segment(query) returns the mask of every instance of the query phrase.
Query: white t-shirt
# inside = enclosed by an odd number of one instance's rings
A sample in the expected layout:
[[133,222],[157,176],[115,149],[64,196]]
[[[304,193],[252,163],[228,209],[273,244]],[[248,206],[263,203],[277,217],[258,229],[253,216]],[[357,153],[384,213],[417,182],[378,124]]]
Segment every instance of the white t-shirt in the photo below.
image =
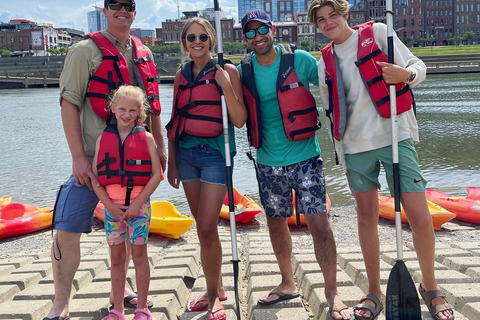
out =
[[[353,154],[378,149],[392,144],[391,119],[381,117],[372,102],[368,92],[361,77],[359,69],[355,64],[357,60],[358,38],[358,31],[355,31],[343,44],[333,46],[342,75],[346,94],[346,101],[348,108],[348,122],[343,138],[340,142],[335,140],[335,147],[342,159],[342,154]],[[426,66],[419,58],[415,57],[405,45],[394,35],[394,60],[395,64],[415,71],[416,77],[410,86],[421,83],[426,78]],[[419,140],[417,123],[413,109],[398,115],[398,141],[412,139],[417,143]],[[323,107],[328,110],[329,102],[328,88],[325,82],[325,63],[321,57],[318,66],[319,85]],[[388,53],[387,40],[387,28],[385,24],[375,23],[372,28],[376,42],[381,50],[386,54]]]

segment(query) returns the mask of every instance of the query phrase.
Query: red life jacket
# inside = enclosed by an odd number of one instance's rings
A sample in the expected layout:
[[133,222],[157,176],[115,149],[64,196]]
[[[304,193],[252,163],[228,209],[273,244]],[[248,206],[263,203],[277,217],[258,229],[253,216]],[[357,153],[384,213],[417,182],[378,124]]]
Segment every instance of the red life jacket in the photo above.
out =
[[[106,118],[108,115],[107,103],[109,98],[118,87],[122,85],[130,85],[130,75],[127,62],[125,58],[110,40],[103,35],[100,30],[96,32],[90,33],[85,37],[91,38],[101,51],[103,56],[103,60],[96,72],[90,79],[88,91],[86,95],[89,98],[92,108],[96,114],[102,118]],[[139,87],[143,89],[146,94],[152,110],[155,115],[159,115],[161,110],[159,98],[159,89],[156,68],[146,48],[137,37],[131,36],[134,50],[134,73]]]
[[[388,58],[379,48],[374,38],[372,26],[374,22],[370,21],[357,26],[359,34],[357,55],[358,59],[355,63],[359,70],[364,83],[369,93],[372,102],[380,115],[385,118],[390,118],[390,108],[389,85],[383,79],[381,67],[375,62],[388,62]],[[338,68],[333,48],[333,41],[322,49],[322,55],[325,65],[326,70],[325,81],[328,87],[329,95],[329,107],[325,114],[330,119],[332,136],[339,142],[343,137],[347,124],[347,108],[345,93],[341,76],[341,72]],[[410,110],[413,102],[413,96],[408,85],[404,83],[398,83],[395,85],[397,98],[396,102],[397,108],[397,115]]]
[[221,98],[220,92],[215,79],[217,58],[208,62],[194,80],[193,77],[193,61],[189,61],[182,64],[180,74],[178,87],[174,93],[174,101],[171,120],[166,126],[168,139],[172,141],[180,141],[185,134],[200,137],[215,137],[221,134],[223,130]]
[[[315,135],[315,131],[320,128],[315,99],[309,90],[299,80],[294,67],[294,49],[289,45],[285,45],[281,44],[281,60],[276,85],[277,93],[277,97],[280,108],[284,131],[288,140],[293,141],[303,140],[311,137]],[[257,149],[261,147],[263,138],[260,108],[260,98],[256,87],[251,53],[244,57],[241,62],[244,100],[248,111],[247,128],[247,132],[250,143],[253,147]]]
[[112,184],[119,184],[124,187],[143,186],[147,184],[150,179],[152,171],[152,164],[148,148],[145,125],[137,123],[122,144],[121,139],[116,124],[107,125],[102,134],[97,159],[97,170],[100,185],[104,186]]

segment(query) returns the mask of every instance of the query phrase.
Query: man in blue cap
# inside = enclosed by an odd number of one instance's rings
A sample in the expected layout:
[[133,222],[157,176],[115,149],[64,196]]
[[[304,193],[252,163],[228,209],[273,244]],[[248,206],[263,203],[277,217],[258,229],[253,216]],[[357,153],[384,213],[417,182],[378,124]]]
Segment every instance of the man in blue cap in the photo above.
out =
[[325,181],[319,145],[315,133],[318,128],[318,114],[313,96],[309,90],[309,82],[318,85],[317,60],[304,50],[297,50],[289,45],[274,45],[275,28],[269,15],[263,10],[249,11],[242,19],[242,28],[245,41],[252,51],[244,57],[238,68],[242,77],[244,96],[249,115],[247,122],[247,130],[250,144],[257,149],[255,165],[261,201],[266,214],[272,246],[277,259],[282,278],[281,283],[257,302],[262,305],[268,305],[294,298],[299,297],[295,282],[291,263],[292,243],[287,222],[287,218],[293,214],[293,197],[292,190],[295,190],[296,210],[305,214],[305,219],[313,238],[315,254],[325,280],[325,293],[332,319],[350,319],[352,315],[347,307],[339,297],[336,284],[336,248],[333,233],[328,220]]

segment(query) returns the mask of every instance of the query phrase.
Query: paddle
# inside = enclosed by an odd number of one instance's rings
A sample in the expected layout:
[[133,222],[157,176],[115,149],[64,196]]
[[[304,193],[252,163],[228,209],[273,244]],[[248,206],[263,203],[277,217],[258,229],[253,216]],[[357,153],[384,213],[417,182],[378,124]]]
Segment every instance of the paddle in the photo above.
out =
[[[388,281],[386,299],[386,319],[393,320],[421,320],[421,313],[420,304],[416,288],[412,278],[407,269],[403,260],[402,233],[401,218],[400,195],[400,182],[398,158],[398,130],[396,100],[396,91],[394,83],[389,85],[392,134],[392,154],[393,172],[394,190],[395,212],[396,239],[397,251],[397,259],[396,263],[392,269]],[[389,63],[394,64],[393,19],[393,9],[392,0],[386,0],[387,31],[388,57]]]
[[[238,283],[239,275],[239,262],[237,250],[236,228],[233,187],[232,174],[231,155],[230,150],[229,139],[228,116],[225,98],[221,89],[219,87],[221,95],[222,109],[223,129],[225,148],[225,154],[227,177],[227,188],[230,219],[231,240],[232,248],[232,258],[234,278],[234,286],[236,305],[237,320],[241,320],[241,315]],[[222,68],[224,67],[223,58],[222,36],[220,18],[220,9],[218,0],[214,0],[215,22],[217,37],[218,63]]]

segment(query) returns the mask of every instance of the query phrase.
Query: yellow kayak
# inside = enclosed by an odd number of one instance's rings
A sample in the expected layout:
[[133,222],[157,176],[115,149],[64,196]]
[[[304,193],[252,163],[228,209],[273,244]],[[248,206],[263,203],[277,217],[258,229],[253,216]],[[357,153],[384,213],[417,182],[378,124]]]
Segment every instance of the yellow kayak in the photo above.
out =
[[[449,211],[448,211],[432,202],[427,200],[428,207],[432,218],[433,224],[435,230],[440,230],[443,223],[455,218],[455,214]],[[379,195],[379,213],[380,217],[395,221],[394,199],[391,197],[387,197]],[[401,219],[402,223],[408,223],[408,220],[403,208],[402,206],[401,211]]]
[[[183,234],[192,226],[194,219],[180,213],[173,204],[167,201],[151,201],[151,207],[152,211],[151,222],[149,230],[150,233],[160,235],[166,237],[177,239]],[[104,222],[104,213],[105,209],[103,203],[99,201],[94,213],[97,218],[103,222]]]
[[6,196],[4,197],[0,197],[0,208],[7,205],[7,204],[11,203],[12,199],[10,196]]

